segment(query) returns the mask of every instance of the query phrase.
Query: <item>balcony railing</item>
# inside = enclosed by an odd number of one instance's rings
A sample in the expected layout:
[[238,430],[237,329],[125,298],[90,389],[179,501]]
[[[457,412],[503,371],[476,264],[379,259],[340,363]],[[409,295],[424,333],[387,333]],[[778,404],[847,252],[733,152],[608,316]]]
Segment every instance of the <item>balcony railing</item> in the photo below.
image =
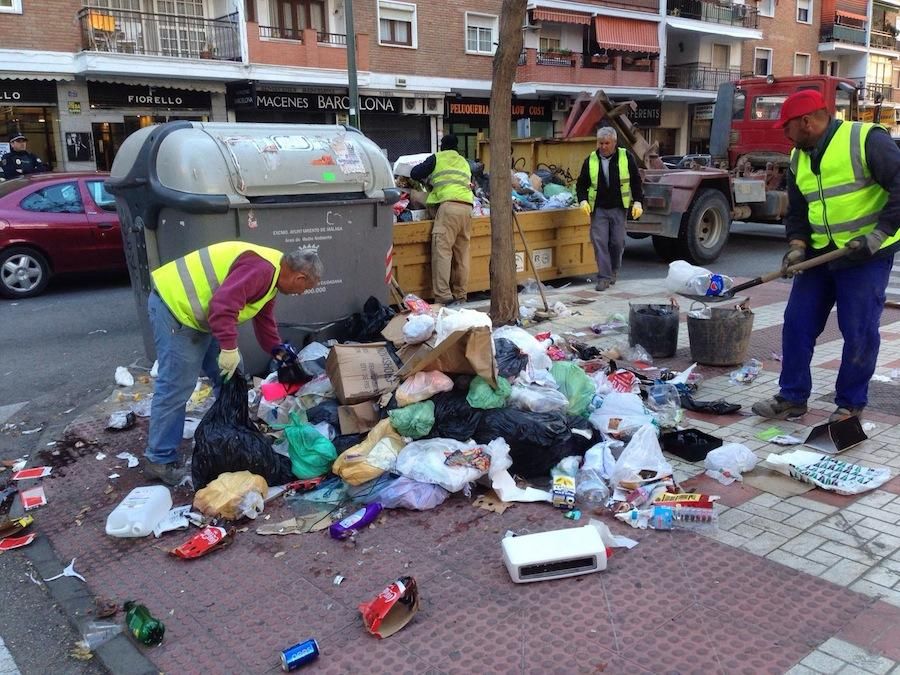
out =
[[868,83],[861,79],[857,85],[859,96],[861,100],[869,101],[875,103],[880,103],[886,101],[891,101],[893,97],[893,89],[891,85],[878,83]]
[[563,54],[556,52],[546,52],[538,51],[536,57],[536,63],[539,65],[543,65],[563,67],[574,67],[574,60],[572,54]]
[[821,34],[820,41],[824,43],[833,42],[837,42],[851,44],[865,47],[866,43],[866,33],[865,29],[834,24],[829,31],[826,31]]
[[714,23],[750,28],[758,28],[758,8],[743,4],[735,4],[704,0],[672,0],[668,5],[667,13],[672,16],[676,16]]
[[898,42],[893,33],[871,30],[870,45],[872,47],[889,50],[898,51]]
[[602,6],[614,7],[636,11],[646,11],[654,13],[658,13],[660,5],[660,0],[591,0],[590,4],[596,4]]
[[346,46],[347,44],[347,36],[344,34],[321,32],[317,32],[317,41],[321,44],[328,44]]
[[266,38],[292,40],[302,42],[302,30],[296,30],[292,28],[288,28],[276,26],[267,26],[259,25],[259,34],[261,38]]
[[151,13],[126,10],[90,8],[84,7],[77,14],[82,36],[82,49],[86,51],[98,51],[186,58],[204,58],[222,60],[239,61],[241,57],[237,12],[216,19],[171,14]]
[[684,64],[682,65],[668,66],[665,71],[665,86],[671,88],[716,91],[721,84],[734,81],[740,78],[740,68],[715,68],[708,64]]

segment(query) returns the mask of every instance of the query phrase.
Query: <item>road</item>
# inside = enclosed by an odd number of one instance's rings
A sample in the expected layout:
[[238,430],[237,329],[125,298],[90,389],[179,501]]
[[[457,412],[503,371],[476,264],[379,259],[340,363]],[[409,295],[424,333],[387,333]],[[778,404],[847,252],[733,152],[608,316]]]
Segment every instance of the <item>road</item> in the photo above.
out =
[[[107,396],[114,385],[114,370],[118,365],[150,367],[145,359],[132,291],[126,277],[93,277],[56,281],[42,297],[16,302],[0,300],[0,448],[0,459],[32,455],[60,437],[68,421]],[[30,567],[21,552],[0,554],[0,635],[23,673],[103,673],[100,663],[73,661],[66,652],[78,638],[45,589],[32,583],[27,577]],[[777,268],[784,250],[781,227],[736,223],[725,252],[711,268],[725,275],[750,277]],[[620,279],[662,279],[668,267],[656,258],[649,239],[628,240]],[[4,649],[0,642],[0,672],[4,663]],[[582,279],[571,283],[588,283]]]

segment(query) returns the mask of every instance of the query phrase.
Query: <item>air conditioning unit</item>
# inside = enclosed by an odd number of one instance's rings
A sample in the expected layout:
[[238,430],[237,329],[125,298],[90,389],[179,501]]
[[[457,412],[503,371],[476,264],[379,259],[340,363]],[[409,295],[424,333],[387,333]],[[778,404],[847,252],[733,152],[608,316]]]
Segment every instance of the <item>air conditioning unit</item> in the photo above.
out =
[[407,82],[406,78],[401,77],[397,77],[395,80],[395,86],[399,88],[404,88],[407,86]]
[[423,102],[421,99],[411,98],[404,98],[403,101],[402,112],[405,114],[423,114]]
[[527,17],[523,26],[522,25],[522,30],[529,31],[537,31],[541,30],[542,26],[540,23],[531,23]]
[[437,112],[441,103],[441,99],[428,98],[425,103],[426,110],[429,112]]
[[567,112],[572,108],[572,103],[570,99],[566,98],[555,98],[553,102],[553,112]]

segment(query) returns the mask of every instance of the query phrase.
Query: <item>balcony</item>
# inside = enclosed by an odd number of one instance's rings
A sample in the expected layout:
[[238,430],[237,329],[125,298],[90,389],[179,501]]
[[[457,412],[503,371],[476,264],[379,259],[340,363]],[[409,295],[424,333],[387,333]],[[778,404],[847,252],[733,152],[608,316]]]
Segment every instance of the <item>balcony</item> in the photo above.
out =
[[898,41],[894,34],[890,32],[884,32],[872,30],[870,36],[870,45],[872,48],[876,48],[894,51],[900,51],[898,47]]
[[582,4],[594,5],[602,7],[610,7],[635,11],[643,11],[658,14],[660,6],[660,0],[590,0],[586,1],[582,0]]
[[[346,70],[347,66],[346,46],[348,37],[344,34],[323,32],[313,29],[296,30],[272,26],[263,26],[248,20],[247,25],[248,48],[251,63],[297,66]],[[357,67],[361,70],[369,70],[369,35],[357,32],[356,39]]]
[[241,56],[237,12],[215,19],[169,14],[150,13],[127,10],[89,8],[84,7],[77,14],[82,37],[82,51],[89,51],[199,59],[210,59],[232,61],[241,61]]
[[555,84],[606,86],[656,87],[658,59],[640,58],[624,54],[615,54],[592,56],[588,54],[562,54],[551,52],[541,52],[530,47],[520,56],[516,79],[518,83],[535,82]]
[[717,91],[721,84],[740,79],[740,68],[713,68],[710,64],[694,63],[668,66],[665,71],[665,87],[669,88],[713,91]]
[[841,43],[854,46],[866,47],[866,33],[865,28],[849,25],[839,23],[835,23],[831,28],[822,32],[820,38],[820,43]]
[[727,0],[672,0],[668,6],[667,13],[671,16],[752,29],[758,28],[758,8],[743,4],[734,4]]
[[879,83],[868,83],[861,79],[857,84],[860,102],[867,102],[876,104],[889,101],[893,101],[894,95],[894,90],[891,85]]

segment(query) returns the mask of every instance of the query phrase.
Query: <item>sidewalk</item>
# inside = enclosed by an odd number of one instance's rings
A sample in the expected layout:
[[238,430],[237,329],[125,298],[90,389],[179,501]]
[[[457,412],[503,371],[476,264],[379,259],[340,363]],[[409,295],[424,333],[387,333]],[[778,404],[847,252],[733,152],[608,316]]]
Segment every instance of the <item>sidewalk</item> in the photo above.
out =
[[[319,641],[322,657],[306,670],[325,673],[370,672],[634,673],[655,672],[783,673],[900,672],[900,478],[860,497],[846,497],[796,484],[778,494],[738,483],[726,488],[702,475],[704,467],[670,458],[683,485],[723,496],[716,537],[634,530],[604,516],[613,531],[641,541],[633,550],[617,550],[605,572],[558,581],[513,585],[502,563],[499,540],[507,530],[536,532],[574,525],[549,505],[515,504],[502,515],[478,509],[459,493],[431,512],[391,511],[374,527],[360,533],[355,547],[329,539],[327,533],[270,537],[254,534],[259,522],[249,524],[231,547],[196,561],[180,561],[165,552],[187,538],[185,532],[128,541],[104,535],[105,516],[134,487],[145,482],[138,469],[115,469],[117,452],[142,453],[147,423],[114,435],[102,430],[106,418],[99,410],[71,425],[69,434],[89,444],[62,458],[45,485],[49,504],[35,513],[38,531],[48,539],[58,558],[35,562],[47,569],[74,557],[92,595],[143,601],[167,626],[163,645],[142,651],[161,672],[279,672],[279,650],[311,637]],[[754,437],[773,423],[748,414],[751,403],[776,393],[781,347],[781,320],[790,284],[775,282],[749,292],[755,319],[750,355],[764,361],[765,371],[750,385],[730,383],[731,368],[698,368],[704,376],[697,398],[721,398],[744,405],[743,415],[717,416],[687,413],[689,425],[752,448],[761,457],[781,449]],[[588,342],[603,347],[618,339],[594,336],[588,327],[615,312],[627,314],[629,300],[665,301],[660,280],[621,282],[604,294],[582,288],[552,291],[553,300],[589,299],[593,303],[569,306],[580,314],[535,326],[532,331],[584,331]],[[873,382],[869,440],[840,456],[848,461],[900,471],[900,383]],[[365,633],[356,608],[402,574],[417,578],[422,609],[410,625],[386,641]],[[814,391],[810,412],[798,423],[777,422],[779,429],[802,437],[834,409],[831,399],[842,343],[832,315],[814,358]],[[884,310],[879,375],[900,367],[900,309]],[[113,672],[139,672],[125,637],[101,655]],[[683,311],[677,356],[655,363],[680,370],[691,363]],[[294,515],[279,499],[266,508],[271,524]],[[176,505],[190,502],[191,492],[173,490]],[[81,582],[66,578],[63,583],[77,591]]]

